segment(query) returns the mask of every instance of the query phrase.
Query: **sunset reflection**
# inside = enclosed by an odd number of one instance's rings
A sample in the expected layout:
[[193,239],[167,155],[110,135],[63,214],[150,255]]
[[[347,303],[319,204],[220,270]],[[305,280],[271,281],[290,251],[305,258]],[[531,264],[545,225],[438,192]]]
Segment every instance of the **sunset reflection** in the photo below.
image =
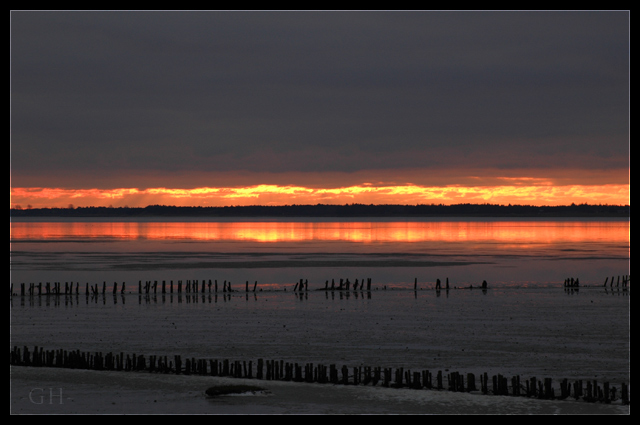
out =
[[576,221],[558,222],[530,221],[455,221],[435,222],[14,222],[10,223],[10,236],[12,241],[63,240],[79,239],[152,240],[176,240],[241,242],[246,241],[262,243],[336,241],[370,244],[395,242],[410,243],[430,241],[481,242],[512,243],[525,241],[530,244],[569,242],[574,243],[598,242],[629,243],[629,223],[624,221],[590,222]]

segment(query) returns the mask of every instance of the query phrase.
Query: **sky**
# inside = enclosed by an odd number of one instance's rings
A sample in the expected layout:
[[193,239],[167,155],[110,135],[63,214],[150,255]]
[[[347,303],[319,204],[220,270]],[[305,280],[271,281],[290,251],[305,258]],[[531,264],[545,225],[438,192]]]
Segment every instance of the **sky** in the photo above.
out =
[[390,204],[442,204],[475,203],[543,205],[588,204],[630,204],[630,12],[624,11],[11,11],[10,86],[10,207],[191,205]]

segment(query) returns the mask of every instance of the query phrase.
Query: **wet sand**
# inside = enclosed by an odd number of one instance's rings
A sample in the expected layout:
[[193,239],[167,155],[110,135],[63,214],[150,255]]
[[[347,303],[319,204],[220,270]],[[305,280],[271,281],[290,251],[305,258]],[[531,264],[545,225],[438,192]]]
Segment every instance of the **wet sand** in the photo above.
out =
[[[541,414],[622,415],[630,413],[630,407],[618,404],[603,404],[569,400],[541,400],[518,397],[493,396],[474,393],[457,393],[446,391],[399,389],[374,387],[250,380],[214,377],[163,375],[127,372],[106,372],[43,368],[11,367],[11,414],[209,414],[224,415],[306,415],[329,414],[370,415],[383,414],[402,415],[425,414]],[[210,386],[218,384],[239,384],[258,385],[268,390],[267,394],[229,396],[214,398],[207,397],[203,392]]]
[[[557,383],[563,378],[608,381],[619,388],[620,381],[630,384],[629,293],[592,287],[569,293],[560,288],[517,288],[434,291],[389,290],[336,292],[312,291],[301,293],[286,291],[192,295],[108,295],[87,298],[83,295],[57,300],[24,300],[14,297],[11,313],[11,345],[87,351],[115,352],[237,360],[276,359],[290,362],[355,366],[404,367],[410,369],[511,376],[551,378]],[[613,405],[597,406],[587,402],[533,400],[431,391],[335,386],[254,381],[273,389],[274,396],[221,403],[204,400],[203,392],[210,383],[223,378],[163,376],[149,374],[12,368],[12,412],[42,412],[43,406],[34,405],[25,392],[30,388],[62,388],[73,400],[54,409],[95,413],[152,413],[156,412],[179,413],[558,413],[628,413],[630,408]]]

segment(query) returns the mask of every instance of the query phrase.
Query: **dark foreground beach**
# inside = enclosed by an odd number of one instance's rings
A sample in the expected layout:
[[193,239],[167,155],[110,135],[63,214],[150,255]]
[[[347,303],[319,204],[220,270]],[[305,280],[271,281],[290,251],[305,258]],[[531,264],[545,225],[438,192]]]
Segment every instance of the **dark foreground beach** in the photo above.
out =
[[[522,397],[494,396],[470,393],[428,390],[399,389],[368,386],[352,386],[274,381],[265,382],[261,381],[229,378],[141,373],[88,371],[67,369],[11,367],[11,414],[255,414],[275,415],[286,414],[539,414],[578,414],[617,415],[630,413],[630,407],[618,403],[606,404],[569,400],[540,400]],[[205,390],[212,385],[240,383],[259,385],[267,391],[263,393],[210,398],[205,395]]]
[[[353,367],[366,366],[436,372],[461,374],[519,376],[522,380],[551,378],[556,388],[562,380],[607,383],[618,390],[612,403],[588,402],[581,399],[543,400],[533,397],[518,397],[432,389],[386,388],[380,385],[343,385],[140,372],[101,371],[15,366],[11,368],[11,413],[151,413],[318,414],[322,413],[525,414],[628,414],[631,408],[620,400],[621,384],[630,385],[629,316],[629,291],[598,287],[575,288],[518,288],[432,290],[314,291],[235,292],[220,294],[138,294],[29,298],[13,297],[11,315],[12,323],[11,346],[102,353],[118,353],[217,360],[252,361],[255,366],[258,359]],[[209,386],[229,382],[249,382],[267,389],[266,393],[210,399],[203,393]]]

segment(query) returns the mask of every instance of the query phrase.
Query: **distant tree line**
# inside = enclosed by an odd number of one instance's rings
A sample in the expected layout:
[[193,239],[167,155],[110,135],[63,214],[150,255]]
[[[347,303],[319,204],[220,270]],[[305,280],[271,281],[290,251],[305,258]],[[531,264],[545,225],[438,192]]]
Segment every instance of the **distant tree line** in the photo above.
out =
[[357,204],[335,205],[319,204],[315,205],[255,206],[190,207],[178,206],[151,205],[146,207],[101,207],[97,206],[57,208],[10,208],[10,217],[436,217],[440,216],[481,217],[630,217],[630,205],[593,205],[587,204],[559,206],[506,205],[488,204],[467,204],[445,205],[441,204],[407,205],[373,205]]

